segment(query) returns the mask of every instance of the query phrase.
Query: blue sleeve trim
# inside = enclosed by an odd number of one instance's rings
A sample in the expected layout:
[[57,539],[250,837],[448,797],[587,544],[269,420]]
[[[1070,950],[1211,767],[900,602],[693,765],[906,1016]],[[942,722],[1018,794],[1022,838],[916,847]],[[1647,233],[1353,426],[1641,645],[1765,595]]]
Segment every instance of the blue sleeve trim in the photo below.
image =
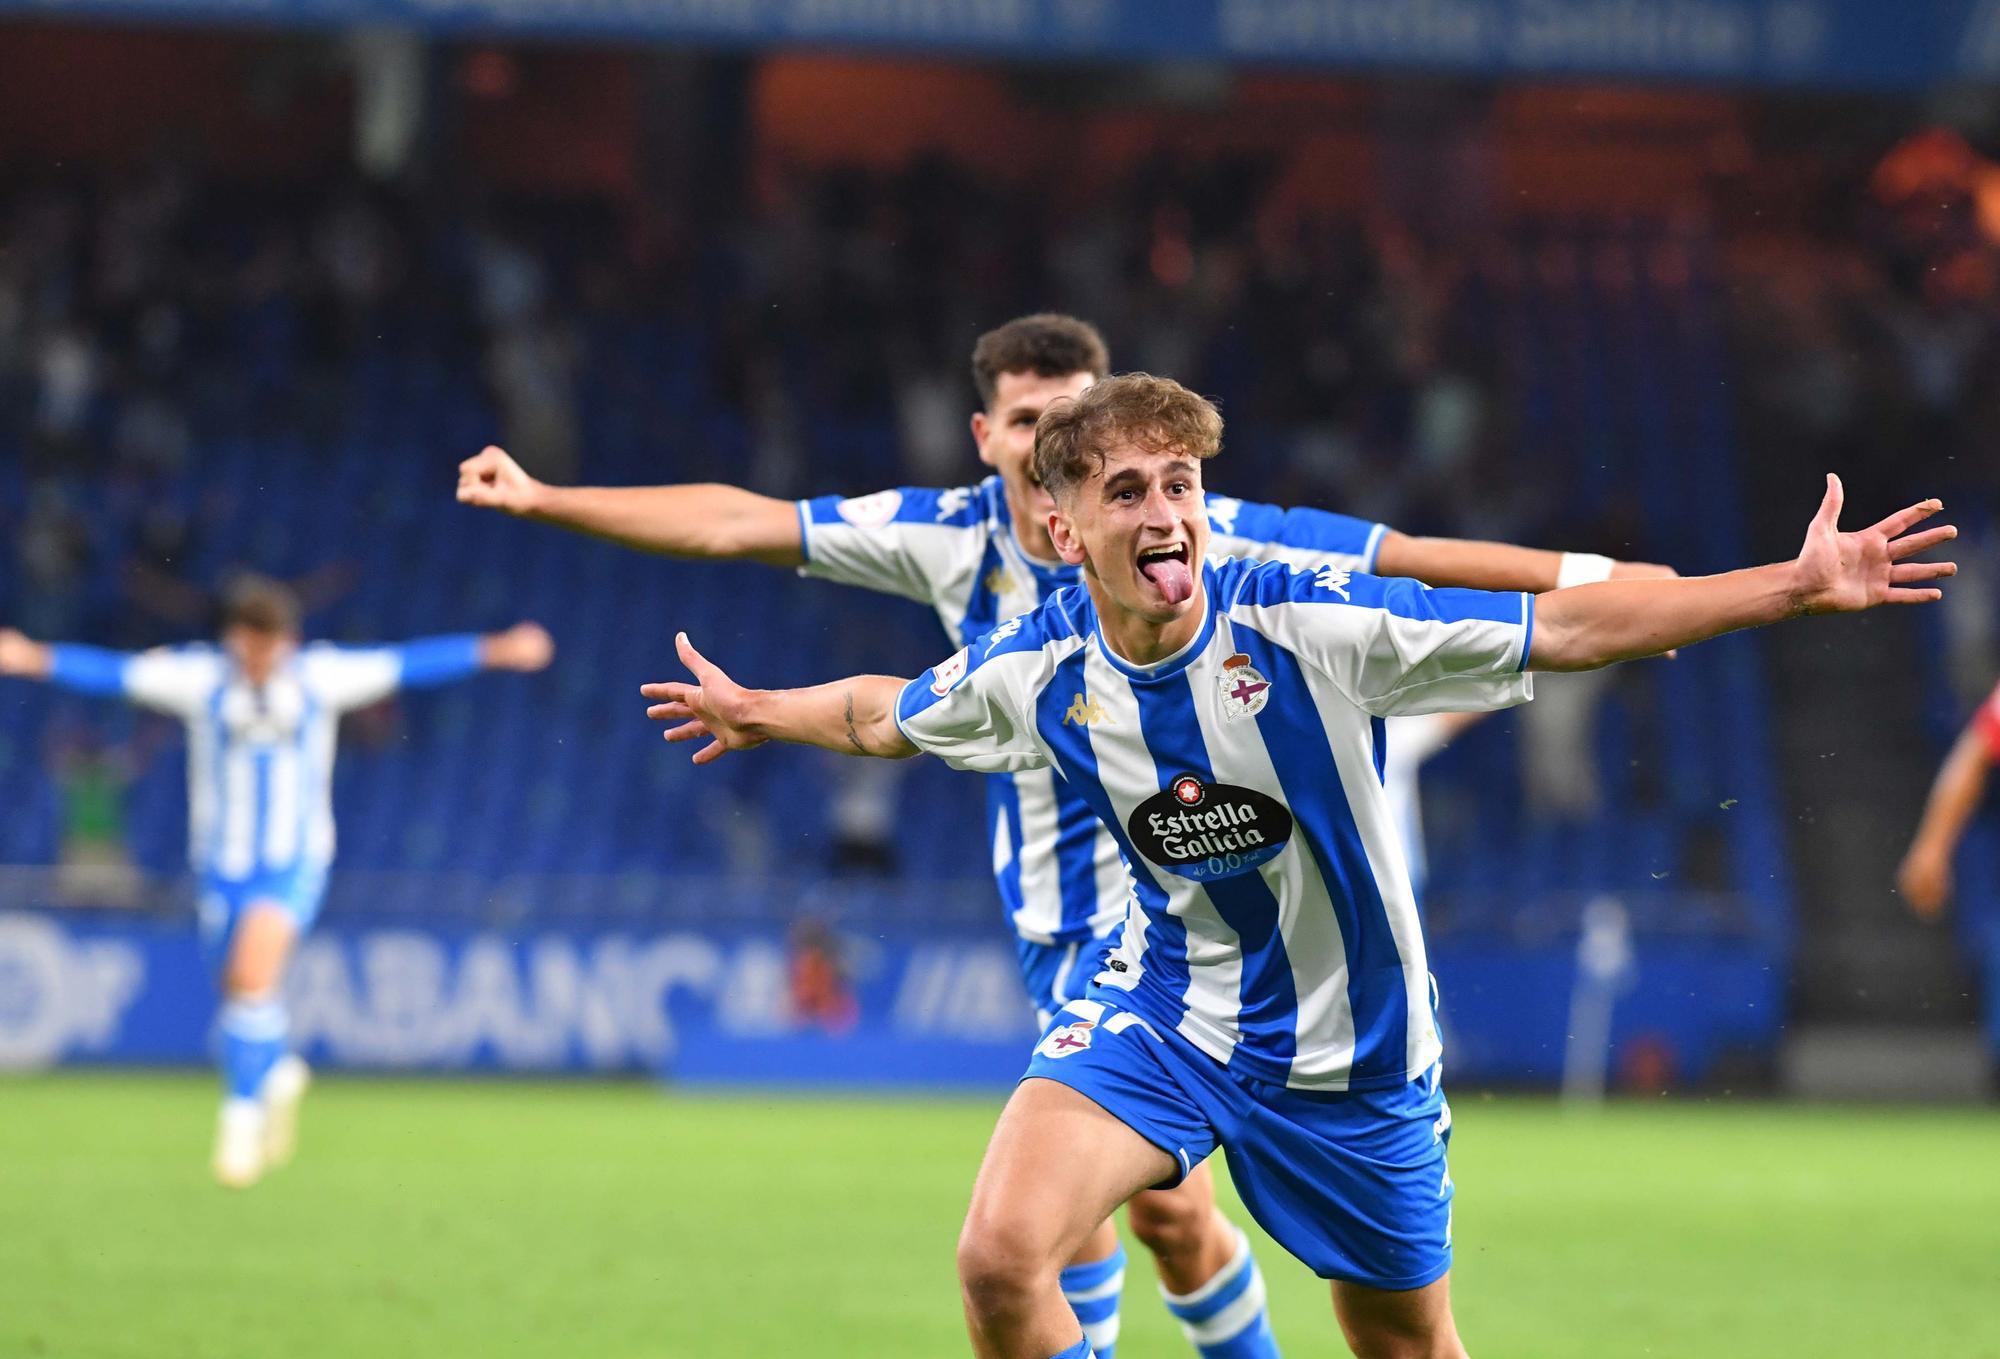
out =
[[102,697],[122,697],[126,694],[125,669],[130,658],[129,654],[96,647],[76,644],[55,644],[50,647],[51,659],[50,682],[71,691]]
[[799,525],[801,564],[802,568],[811,564],[810,532],[812,501],[801,500],[796,503]]
[[1521,609],[1523,633],[1520,671],[1526,671],[1529,663],[1534,632],[1535,604],[1536,595],[1524,592],[1521,596]]
[[469,677],[481,669],[479,654],[480,638],[474,634],[457,634],[409,641],[395,648],[401,661],[400,684],[404,687],[423,687],[447,683]]

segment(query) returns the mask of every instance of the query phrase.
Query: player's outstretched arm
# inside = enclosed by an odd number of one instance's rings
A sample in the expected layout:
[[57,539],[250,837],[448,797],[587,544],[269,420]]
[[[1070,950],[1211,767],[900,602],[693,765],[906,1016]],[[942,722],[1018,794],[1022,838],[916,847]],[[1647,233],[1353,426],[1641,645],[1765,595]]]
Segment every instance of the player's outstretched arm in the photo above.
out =
[[1953,858],[1965,830],[1981,803],[1994,755],[1991,741],[1977,719],[1962,732],[1936,776],[1914,838],[1897,871],[1897,888],[1915,914],[1926,920],[1941,916],[1953,890]]
[[491,445],[459,465],[456,496],[460,503],[494,509],[598,537],[643,551],[694,558],[752,560],[795,567],[804,561],[798,512],[795,504],[720,483],[611,488],[551,486],[534,478],[501,448]]
[[1611,581],[1554,591],[1537,600],[1528,668],[1539,670],[1584,670],[1660,653],[1734,631],[1809,614],[1861,611],[1887,604],[1931,603],[1942,593],[1928,584],[1956,573],[1953,562],[1916,562],[1911,557],[1957,536],[1950,525],[1910,531],[1943,508],[1938,500],[1923,501],[1858,532],[1841,532],[1837,524],[1844,494],[1838,478],[1829,474],[1826,494],[1796,560],[1692,579]]
[[677,723],[663,733],[670,743],[709,738],[692,757],[697,765],[712,762],[730,751],[749,749],[773,740],[815,746],[847,754],[902,758],[919,753],[896,724],[894,708],[906,681],[889,676],[859,676],[816,687],[788,690],[749,690],[737,684],[694,648],[684,632],[675,639],[680,657],[694,676],[694,682],[665,682],[642,685],[641,695],[655,701],[646,711],[652,719]]
[[1619,561],[1591,554],[1569,553],[1487,541],[1410,536],[1391,530],[1383,538],[1377,553],[1374,574],[1414,578],[1432,586],[1539,592],[1605,580],[1673,578],[1679,574],[1671,567],[1657,564]]

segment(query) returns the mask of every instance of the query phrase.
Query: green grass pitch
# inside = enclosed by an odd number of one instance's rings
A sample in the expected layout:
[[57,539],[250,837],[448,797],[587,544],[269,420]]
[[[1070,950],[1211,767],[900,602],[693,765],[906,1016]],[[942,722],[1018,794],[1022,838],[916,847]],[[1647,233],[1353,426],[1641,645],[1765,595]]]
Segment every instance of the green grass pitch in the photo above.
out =
[[[324,1080],[308,1102],[301,1160],[246,1194],[223,1192],[205,1178],[213,1086],[200,1076],[66,1075],[0,1080],[0,1355],[82,1359],[315,1359],[319,1356],[786,1356],[881,1359],[965,1353],[951,1268],[954,1233],[997,1101],[690,1095],[644,1085]],[[1480,1359],[1628,1356],[2000,1356],[2000,1123],[1991,1112],[1786,1107],[1751,1103],[1619,1104],[1594,1114],[1465,1094],[1454,1100],[1458,1318]],[[1274,1318],[1289,1359],[1342,1354],[1321,1284],[1264,1242]],[[1188,1355],[1137,1259],[1128,1289],[1122,1359]]]

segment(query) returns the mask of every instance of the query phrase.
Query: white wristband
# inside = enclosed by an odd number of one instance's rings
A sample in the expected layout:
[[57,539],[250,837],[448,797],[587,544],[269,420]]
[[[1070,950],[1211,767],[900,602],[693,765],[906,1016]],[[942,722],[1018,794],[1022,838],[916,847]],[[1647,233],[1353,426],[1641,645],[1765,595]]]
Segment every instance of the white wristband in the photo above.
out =
[[1616,564],[1614,559],[1598,554],[1565,552],[1561,557],[1556,585],[1558,589],[1608,580]]

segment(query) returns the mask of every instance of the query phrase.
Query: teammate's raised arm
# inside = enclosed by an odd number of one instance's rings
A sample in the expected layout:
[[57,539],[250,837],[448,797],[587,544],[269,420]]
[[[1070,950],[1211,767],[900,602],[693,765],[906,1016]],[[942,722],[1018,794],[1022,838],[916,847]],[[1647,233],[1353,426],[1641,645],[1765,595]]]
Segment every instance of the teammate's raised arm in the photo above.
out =
[[0,676],[42,680],[49,678],[53,667],[53,651],[48,645],[34,640],[14,628],[0,628]]
[[639,550],[692,558],[753,560],[780,566],[797,566],[804,561],[797,505],[732,486],[711,483],[614,488],[553,486],[535,479],[501,448],[491,445],[460,464],[456,495],[460,503],[496,510],[598,537]]
[[680,657],[694,675],[695,682],[665,682],[642,685],[641,695],[656,701],[646,711],[651,719],[677,722],[663,734],[670,743],[710,738],[692,757],[696,764],[710,763],[730,751],[754,748],[771,740],[815,746],[847,754],[902,758],[919,753],[897,725],[894,709],[906,681],[888,676],[859,676],[816,687],[790,690],[750,690],[739,685],[694,648],[684,632],[675,638]]
[[1861,611],[1887,604],[1929,603],[1942,595],[1928,584],[1956,573],[1952,562],[1915,562],[1909,558],[1957,536],[1952,525],[1909,531],[1943,508],[1939,500],[1925,500],[1858,532],[1841,532],[1837,523],[1844,495],[1838,477],[1829,474],[1824,502],[1810,525],[1801,552],[1793,561],[1693,579],[1611,581],[1556,591],[1537,600],[1528,669],[1585,670],[1660,653],[1734,631],[1809,614]]
[[1487,541],[1411,536],[1391,530],[1384,535],[1377,552],[1374,574],[1414,578],[1433,586],[1540,592],[1608,580],[1672,578],[1679,574],[1671,567],[1657,564],[1619,561],[1593,554],[1561,552]]

